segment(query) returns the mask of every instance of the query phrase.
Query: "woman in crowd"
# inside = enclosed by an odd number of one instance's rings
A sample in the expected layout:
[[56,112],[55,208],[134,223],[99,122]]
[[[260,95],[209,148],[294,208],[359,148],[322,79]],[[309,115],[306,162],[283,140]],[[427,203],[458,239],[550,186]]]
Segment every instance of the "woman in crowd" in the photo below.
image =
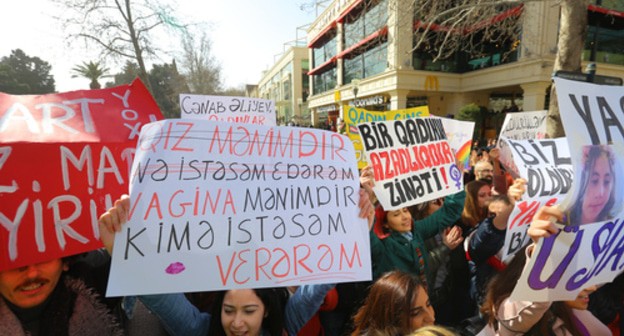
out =
[[[425,284],[433,281],[429,270],[431,259],[423,241],[433,237],[444,229],[454,224],[459,218],[464,205],[465,192],[461,191],[455,194],[446,197],[443,206],[430,216],[418,221],[413,220],[407,207],[390,211],[386,211],[379,205],[376,210],[375,224],[370,234],[372,262],[373,266],[373,279],[376,279],[386,272],[398,269],[420,276]],[[374,184],[372,168],[367,167],[362,170],[360,180],[365,189],[371,189]],[[449,240],[454,242],[461,239],[461,231],[452,229]]]
[[[286,289],[240,289],[224,291],[218,295],[211,314],[200,311],[182,294],[143,295],[138,297],[158,318],[171,335],[197,336],[216,335],[237,335],[244,334],[250,336],[271,335],[269,336],[295,335],[310,319],[318,310],[324,299],[327,292],[334,287],[334,283],[320,285],[303,285],[297,288],[296,292],[288,299]],[[99,222],[101,239],[108,252],[112,252],[115,233],[121,231],[121,227],[127,220],[130,204],[129,196],[125,195],[115,202],[114,206],[101,216]],[[360,218],[369,218],[369,226],[372,226],[373,207],[365,192],[360,190]]]
[[423,326],[433,325],[435,321],[435,312],[430,303],[426,288],[417,275],[401,271],[393,271],[385,274],[372,285],[363,305],[354,316],[354,322],[355,328],[351,336],[368,335],[405,335]]
[[471,268],[471,293],[473,300],[479,304],[482,302],[486,286],[489,280],[498,272],[505,268],[505,265],[501,259],[500,251],[503,247],[508,220],[514,207],[515,202],[521,198],[526,189],[526,180],[517,178],[513,185],[508,189],[508,195],[498,195],[489,200],[488,209],[489,216],[481,222],[469,237],[467,237],[466,250]]
[[[456,225],[445,229],[432,238],[426,240],[425,245],[430,255],[432,262],[430,266],[433,282],[429,284],[429,291],[430,299],[435,310],[438,314],[439,323],[449,326],[456,326],[464,319],[473,315],[476,307],[468,295],[470,284],[470,274],[462,244],[463,240],[461,228]],[[418,221],[433,215],[444,204],[444,197],[410,207],[413,218]]]
[[216,297],[211,314],[216,317],[211,319],[208,335],[213,336],[236,335],[281,335],[284,327],[284,308],[288,299],[288,291],[284,288],[263,288],[261,289],[247,289],[223,291],[219,292]]
[[572,206],[569,217],[569,225],[579,225],[603,221],[613,217],[612,211],[615,203],[616,180],[616,176],[614,168],[615,161],[614,156],[610,148],[605,145],[596,145],[583,147],[583,169],[581,177],[579,196],[575,204]]
[[463,227],[464,235],[466,235],[487,217],[487,207],[492,196],[491,190],[491,186],[488,182],[480,180],[476,180],[465,184],[466,196],[465,204],[461,214],[461,222]]
[[[588,311],[589,294],[596,290],[595,286],[583,289],[574,301],[543,302],[514,301],[509,298],[521,274],[527,260],[531,255],[534,244],[527,247],[517,252],[508,266],[492,280],[488,287],[486,298],[481,310],[488,320],[488,333],[499,335],[573,335],[596,336],[611,335],[610,330]],[[555,208],[543,207],[536,213],[528,231],[529,235],[535,243],[540,239],[557,233],[558,229],[551,221],[552,216],[560,221],[563,219],[563,213]]]

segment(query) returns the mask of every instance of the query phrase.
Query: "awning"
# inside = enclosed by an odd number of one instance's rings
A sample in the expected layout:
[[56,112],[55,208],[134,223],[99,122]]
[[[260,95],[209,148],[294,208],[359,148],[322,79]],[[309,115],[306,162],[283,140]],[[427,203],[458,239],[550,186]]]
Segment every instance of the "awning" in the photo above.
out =
[[337,21],[333,21],[328,25],[318,34],[308,43],[307,47],[309,48],[313,48],[316,43],[329,32],[333,29],[335,29],[337,25]]
[[342,58],[347,55],[351,53],[356,49],[366,44],[376,38],[380,36],[382,36],[387,35],[388,29],[387,25],[379,30],[366,37],[357,43],[345,50],[339,53],[336,57],[338,58]]
[[324,63],[317,67],[308,71],[307,75],[313,75],[315,74],[324,68],[333,63],[336,62],[337,58],[337,56],[335,56],[331,58]]
[[358,0],[353,3],[347,8],[343,11],[341,15],[338,17],[336,21],[342,23],[347,15],[356,7],[361,4],[364,0]]

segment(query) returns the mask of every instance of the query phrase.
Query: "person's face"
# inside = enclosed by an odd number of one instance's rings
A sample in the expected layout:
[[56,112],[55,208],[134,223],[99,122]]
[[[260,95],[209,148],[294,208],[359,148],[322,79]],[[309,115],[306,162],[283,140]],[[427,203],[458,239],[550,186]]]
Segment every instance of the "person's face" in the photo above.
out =
[[410,310],[410,327],[412,331],[413,331],[424,326],[434,325],[435,321],[435,312],[429,300],[428,294],[424,288],[420,286],[417,291],[416,295],[412,303],[412,306]]
[[610,197],[613,186],[613,178],[608,158],[606,154],[601,154],[595,162],[590,174],[588,184],[584,194],[582,205],[582,224],[590,223],[598,221],[598,217],[600,213],[604,208]]
[[401,209],[390,211],[388,211],[386,217],[387,221],[386,225],[387,225],[389,229],[402,233],[405,232],[410,232],[412,228],[412,218],[411,214],[407,208],[401,208]]
[[225,294],[221,312],[221,319],[222,325],[227,336],[239,336],[243,335],[248,336],[256,336],[261,334],[262,321],[266,315],[264,304],[252,289],[243,289],[239,290],[230,290]]
[[597,290],[597,286],[592,286],[582,290],[578,295],[576,299],[572,301],[565,301],[565,305],[573,309],[583,310],[587,310],[589,302],[589,295]]
[[491,200],[492,196],[491,188],[489,185],[485,185],[478,190],[477,197],[477,201],[479,208],[484,208],[488,206]]
[[475,169],[475,174],[476,180],[481,180],[490,181],[490,183],[493,179],[493,169],[492,165],[486,162],[481,162]]
[[48,298],[55,288],[63,271],[66,267],[60,258],[54,260],[26,266],[19,268],[0,272],[0,295],[11,303],[20,308],[31,308],[41,304]]

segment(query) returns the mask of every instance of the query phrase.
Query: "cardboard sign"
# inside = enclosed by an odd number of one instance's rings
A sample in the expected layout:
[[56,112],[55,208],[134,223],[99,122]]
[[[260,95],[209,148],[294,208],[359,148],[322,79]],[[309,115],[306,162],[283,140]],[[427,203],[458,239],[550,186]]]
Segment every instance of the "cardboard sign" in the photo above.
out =
[[365,123],[359,124],[358,127],[368,162],[372,165],[375,181],[374,192],[384,209],[388,211],[442,197],[457,192],[463,188],[463,175],[461,169],[457,167],[454,154],[447,140],[442,120],[436,117],[410,119]]
[[358,217],[359,179],[352,145],[345,136],[332,132],[304,128],[259,126],[195,120],[166,120],[144,126],[137,148],[137,153],[132,170],[131,191],[132,208],[130,220],[116,238],[107,296],[175,292],[201,291],[237,288],[252,288],[366,280],[371,278],[368,222]]
[[180,94],[181,119],[199,119],[215,121],[274,126],[276,125],[275,102],[271,100],[258,98],[227,96],[195,95],[193,94]]
[[499,143],[504,143],[511,152],[520,177],[524,178],[527,182],[526,193],[522,199],[517,202],[509,218],[502,254],[503,260],[515,253],[530,242],[530,238],[527,234],[527,230],[537,210],[544,205],[551,206],[561,203],[572,187],[574,174],[570,157],[567,139],[563,138],[543,140],[514,140],[501,138]]
[[512,157],[512,151],[502,139],[521,140],[529,140],[544,139],[546,134],[546,124],[547,110],[542,111],[520,112],[507,113],[501,129],[501,132],[497,143],[497,147],[500,151],[499,162],[504,165],[507,170],[512,176],[516,178],[520,176],[519,172]]
[[574,298],[583,288],[610,281],[624,269],[621,259],[624,238],[623,211],[622,202],[624,166],[622,162],[624,155],[624,118],[620,101],[624,100],[624,88],[583,83],[556,78],[555,82],[562,122],[568,139],[574,174],[572,190],[559,207],[566,211],[567,225],[559,234],[540,240],[512,295],[514,300],[564,300]]
[[163,118],[155,102],[143,84],[138,79],[131,84],[109,89],[82,91],[36,96],[15,96],[0,93],[0,250],[0,271],[88,251],[101,247],[96,219],[128,188],[128,175],[140,129],[146,123]]
[[379,111],[370,111],[352,106],[344,106],[343,107],[346,128],[348,137],[352,141],[354,146],[359,169],[363,168],[368,164],[366,160],[362,143],[357,127],[358,124],[366,122],[392,120],[398,120],[428,116],[429,116],[429,111],[427,106],[398,110],[378,112]]
[[474,130],[475,122],[463,121],[447,118],[441,118],[447,137],[449,144],[454,151],[457,159],[461,164],[463,169],[470,169],[470,156],[472,145],[472,137]]

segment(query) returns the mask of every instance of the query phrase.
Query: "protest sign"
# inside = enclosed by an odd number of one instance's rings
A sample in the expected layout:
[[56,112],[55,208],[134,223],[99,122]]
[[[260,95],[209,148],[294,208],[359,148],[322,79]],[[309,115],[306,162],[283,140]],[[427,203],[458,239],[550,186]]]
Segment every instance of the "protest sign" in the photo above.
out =
[[343,106],[345,126],[346,124],[347,135],[353,143],[358,164],[359,169],[364,168],[367,164],[360,136],[357,127],[358,124],[366,122],[389,120],[399,120],[420,117],[429,116],[429,111],[427,106],[422,106],[413,108],[381,112],[377,111],[370,111],[352,106]]
[[386,211],[393,210],[434,199],[458,192],[463,189],[463,175],[460,168],[456,164],[455,158],[446,137],[441,118],[433,117],[363,123],[358,126],[367,159],[373,170],[375,182],[374,191],[379,201]]
[[0,250],[0,271],[87,251],[101,247],[97,222],[98,216],[111,206],[113,201],[128,190],[128,175],[140,129],[146,123],[163,118],[155,102],[141,81],[137,80],[131,84],[100,90],[81,91],[35,96],[16,96],[0,93]]
[[563,138],[543,140],[514,140],[501,138],[499,143],[504,143],[509,148],[518,169],[519,176],[527,181],[525,194],[521,200],[517,202],[509,218],[502,254],[503,261],[512,255],[530,242],[530,238],[527,234],[528,227],[538,209],[545,205],[552,206],[560,203],[570,190],[572,185],[573,173],[567,139]]
[[442,121],[444,129],[446,133],[449,144],[454,151],[458,162],[461,163],[461,169],[471,169],[469,161],[472,145],[472,137],[474,130],[475,122],[463,121],[447,118],[440,118]]
[[497,144],[500,152],[499,162],[504,165],[508,172],[515,177],[519,176],[518,168],[515,166],[511,151],[505,142],[500,140],[504,138],[514,140],[527,140],[544,139],[546,134],[546,124],[547,110],[540,111],[520,112],[508,112],[503,123]]
[[624,247],[624,233],[623,216],[608,221],[578,226],[569,226],[557,225],[560,229],[559,233],[550,237],[541,239],[535,248],[510,298],[516,301],[522,300],[542,302],[551,301],[573,300],[582,289],[594,285],[609,282],[622,271],[623,267],[621,258]]
[[352,145],[345,136],[333,132],[311,129],[237,124],[199,120],[166,120],[144,126],[137,148],[137,154],[132,168],[130,220],[116,238],[107,296],[172,292],[204,291],[237,288],[251,288],[365,280],[371,280],[371,271],[368,222],[358,217],[359,179]]
[[180,107],[182,119],[200,119],[214,121],[223,121],[228,122],[250,124],[276,126],[275,101],[258,98],[227,96],[200,95],[190,94],[180,94]]
[[512,295],[514,299],[524,300],[539,299],[563,300],[575,297],[583,288],[611,280],[624,269],[620,260],[624,242],[622,195],[624,188],[621,177],[624,170],[621,160],[624,156],[624,133],[622,107],[620,103],[624,97],[623,87],[603,86],[555,78],[561,118],[568,139],[574,174],[572,189],[559,207],[566,212],[566,227],[559,234],[540,240]]

